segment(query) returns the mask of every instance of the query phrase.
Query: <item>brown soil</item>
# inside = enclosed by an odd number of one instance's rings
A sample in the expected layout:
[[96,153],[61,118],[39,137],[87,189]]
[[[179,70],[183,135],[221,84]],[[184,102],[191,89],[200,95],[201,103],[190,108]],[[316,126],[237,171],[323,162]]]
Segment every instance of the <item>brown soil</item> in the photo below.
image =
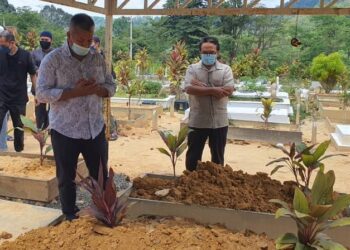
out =
[[5,231],[1,231],[3,232],[0,231],[0,240],[2,239],[6,239],[4,240],[12,238],[12,234],[9,233]]
[[177,218],[173,219],[159,219],[153,220],[142,218],[135,221],[125,221],[119,226],[113,229],[104,227],[90,219],[78,219],[71,223],[66,221],[55,227],[50,227],[33,230],[21,236],[13,242],[6,242],[1,245],[0,250],[48,249],[52,250],[59,249],[129,249],[163,249],[205,249],[260,250],[275,249],[273,242],[263,235],[255,235],[251,233],[234,233],[218,226],[205,227],[186,220]]
[[148,136],[151,134],[151,130],[149,127],[141,128],[136,128],[129,125],[120,125],[118,129],[118,135],[122,137],[140,138],[144,136]]
[[7,156],[0,156],[1,165],[0,166],[0,175],[7,175],[21,177],[27,177],[50,178],[55,176],[55,165],[54,161],[45,159],[43,164],[44,165],[40,166],[40,158],[31,158]]
[[[206,206],[217,207],[264,212],[275,212],[277,207],[268,201],[271,199],[279,199],[291,203],[294,191],[294,185],[290,182],[286,182],[283,186],[279,181],[271,179],[266,173],[258,173],[255,175],[250,175],[241,171],[233,171],[231,167],[227,165],[223,167],[210,162],[206,163],[200,163],[196,171],[192,172],[184,171],[184,174],[177,178],[174,184],[174,180],[146,177],[142,178],[138,177],[133,182],[134,190],[131,195],[133,197],[169,201],[180,201],[186,204],[198,204]],[[169,194],[164,197],[158,197],[154,192],[164,189],[170,189]]]

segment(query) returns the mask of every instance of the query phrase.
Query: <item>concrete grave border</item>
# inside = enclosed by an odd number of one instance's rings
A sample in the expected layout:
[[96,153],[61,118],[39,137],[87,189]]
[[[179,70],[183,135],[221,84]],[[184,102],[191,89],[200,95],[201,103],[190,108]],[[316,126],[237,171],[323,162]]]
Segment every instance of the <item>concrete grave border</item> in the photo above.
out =
[[[4,174],[0,174],[0,195],[8,197],[32,200],[44,202],[49,202],[58,196],[58,185],[56,175],[48,179],[45,179],[33,177],[25,177],[13,176]],[[28,158],[39,158],[38,154],[19,153],[7,152],[0,152],[0,159],[2,155],[3,156],[21,157]],[[78,172],[85,177],[89,174],[88,173],[84,160],[79,160],[77,168]],[[46,156],[46,158],[54,161],[54,156]]]

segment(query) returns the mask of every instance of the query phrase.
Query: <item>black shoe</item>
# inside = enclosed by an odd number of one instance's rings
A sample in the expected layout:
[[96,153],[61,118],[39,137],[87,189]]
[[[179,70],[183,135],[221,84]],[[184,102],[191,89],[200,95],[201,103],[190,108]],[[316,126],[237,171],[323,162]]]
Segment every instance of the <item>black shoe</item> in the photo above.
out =
[[79,218],[80,217],[75,214],[66,214],[65,216],[65,220],[70,221],[70,222]]
[[7,141],[14,141],[14,138],[12,136],[8,135],[7,137]]
[[116,141],[118,139],[118,135],[116,133],[112,133],[110,136],[110,139],[108,140],[112,141]]
[[76,205],[74,208],[74,214],[78,214],[76,213],[80,212],[80,210]]

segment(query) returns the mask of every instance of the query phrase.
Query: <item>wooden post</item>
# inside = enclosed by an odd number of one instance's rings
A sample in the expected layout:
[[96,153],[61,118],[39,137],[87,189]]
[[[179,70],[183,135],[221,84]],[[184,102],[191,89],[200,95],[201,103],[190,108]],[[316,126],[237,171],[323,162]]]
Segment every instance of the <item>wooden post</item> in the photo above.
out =
[[174,111],[175,99],[176,98],[173,98],[170,103],[170,115],[171,117],[175,117]]
[[315,118],[313,116],[312,125],[312,139],[311,137],[312,144],[316,144],[317,142],[317,122]]
[[[107,72],[111,74],[112,66],[112,43],[113,21],[113,12],[116,6],[116,0],[105,0],[106,19],[105,30],[105,56]],[[110,98],[104,98],[103,103],[103,108],[104,116],[106,127],[106,137],[108,141],[110,138],[110,129],[111,111],[111,107]]]
[[297,89],[296,94],[297,105],[296,116],[296,124],[299,131],[300,129],[300,111],[301,95],[301,90],[299,89]]
[[153,130],[157,131],[158,129],[158,113],[155,109],[152,114],[152,131],[155,131]]

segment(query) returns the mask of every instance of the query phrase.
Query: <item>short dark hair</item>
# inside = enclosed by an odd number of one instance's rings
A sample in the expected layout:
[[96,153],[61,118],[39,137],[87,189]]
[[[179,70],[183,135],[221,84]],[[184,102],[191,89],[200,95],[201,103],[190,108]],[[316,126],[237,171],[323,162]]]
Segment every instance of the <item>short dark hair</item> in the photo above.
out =
[[0,37],[5,39],[8,43],[9,42],[15,41],[15,37],[13,33],[7,30],[5,30],[0,33]]
[[91,31],[94,27],[95,25],[93,20],[90,16],[86,14],[81,13],[73,16],[70,21],[70,27],[76,27],[82,30],[87,31]]
[[202,38],[199,44],[199,50],[201,50],[203,42],[204,43],[211,43],[215,45],[216,45],[217,50],[219,51],[220,50],[220,46],[219,42],[217,38],[208,36],[209,37],[206,37]]
[[93,35],[93,41],[96,43],[100,43],[100,38],[99,37],[95,35],[94,37]]

